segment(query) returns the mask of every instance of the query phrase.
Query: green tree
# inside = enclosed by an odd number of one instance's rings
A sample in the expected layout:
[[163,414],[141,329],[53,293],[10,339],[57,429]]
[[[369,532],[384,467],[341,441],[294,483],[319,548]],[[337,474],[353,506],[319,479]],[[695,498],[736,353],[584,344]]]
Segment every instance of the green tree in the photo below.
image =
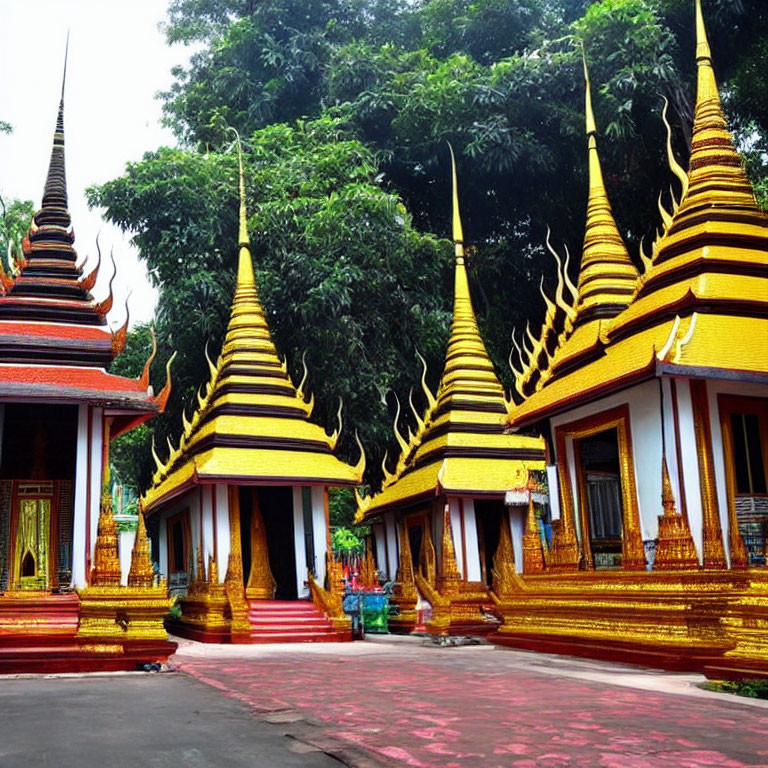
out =
[[0,256],[6,269],[10,266],[6,263],[9,247],[15,252],[19,252],[21,243],[29,228],[34,212],[34,206],[32,202],[15,199],[5,200],[0,195]]
[[[441,364],[449,316],[451,261],[450,244],[414,230],[402,201],[382,188],[374,156],[358,141],[350,137],[341,122],[327,118],[312,122],[270,126],[253,134],[245,148],[252,248],[260,292],[278,348],[287,357],[294,380],[300,379],[305,356],[316,401],[315,417],[329,429],[333,429],[339,396],[344,400],[346,428],[342,434],[341,454],[356,459],[353,429],[358,429],[370,452],[371,479],[377,480],[382,453],[391,436],[391,420],[381,395],[393,387],[404,400],[421,373],[415,350],[419,349],[429,360],[433,387]],[[157,322],[160,365],[175,349],[181,353],[174,371],[174,392],[166,415],[151,423],[161,457],[167,434],[176,442],[182,407],[194,408],[194,393],[206,377],[205,344],[215,358],[225,331],[235,272],[237,225],[237,186],[235,155],[162,149],[129,166],[124,176],[88,192],[90,204],[105,206],[107,218],[123,228],[137,231],[134,240],[161,292]]]

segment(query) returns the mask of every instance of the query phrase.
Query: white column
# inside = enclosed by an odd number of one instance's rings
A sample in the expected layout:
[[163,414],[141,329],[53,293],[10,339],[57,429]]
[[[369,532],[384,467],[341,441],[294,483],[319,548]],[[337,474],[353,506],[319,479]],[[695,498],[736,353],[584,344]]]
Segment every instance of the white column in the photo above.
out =
[[90,555],[92,564],[93,562],[96,541],[98,533],[98,527],[103,477],[103,409],[93,407],[92,412],[91,439],[90,490]]
[[692,403],[689,380],[685,379],[677,379],[678,412],[682,460],[687,512],[690,531],[699,556],[699,561],[703,563],[703,516],[697,452]]
[[390,513],[385,516],[386,542],[389,559],[389,569],[388,578],[391,580],[396,577],[397,570],[399,563],[399,552],[397,530],[394,513]]
[[374,534],[375,538],[376,549],[375,556],[378,570],[381,575],[387,576],[386,557],[385,526],[380,523],[372,525],[372,530]]
[[[467,581],[479,582],[481,579],[481,569],[478,538],[474,503],[474,499],[464,498],[464,533],[465,541],[464,546],[467,555],[466,570],[466,574],[462,569],[462,573]],[[454,540],[459,539],[460,541],[461,529],[459,526],[459,533],[458,538],[455,534]]]
[[[198,552],[200,548],[202,521],[202,510],[200,502],[200,495],[198,490],[192,490],[185,497],[189,505],[190,535],[191,537],[190,548],[196,569]],[[208,566],[204,559],[204,567]]]
[[[460,499],[451,496],[448,501],[450,509],[450,516],[453,541],[457,568],[464,578],[464,567],[461,532],[460,511]],[[441,530],[437,548],[438,556],[442,556],[442,548],[440,544],[443,535],[442,528],[444,517],[441,520]],[[442,562],[439,566],[442,567]]]
[[[211,485],[205,485],[199,487],[198,493],[199,497],[198,501],[203,525],[203,551],[206,568],[208,568],[209,556],[214,554],[213,502],[213,498],[215,491],[215,486]],[[217,560],[217,566],[220,566]]]
[[121,531],[119,534],[119,543],[118,547],[121,572],[121,584],[126,586],[131,563],[132,553],[136,535],[136,531]]
[[309,589],[305,585],[307,578],[307,569],[304,521],[302,488],[299,486],[292,486],[293,510],[294,534],[294,543],[296,574],[297,594],[300,599],[307,597],[309,594]]
[[513,505],[508,508],[509,519],[515,564],[515,570],[518,574],[523,572],[523,539],[525,522],[525,518],[527,514],[527,507],[524,505]]
[[711,383],[707,381],[708,404],[710,417],[713,463],[719,514],[725,554],[727,564],[730,568],[730,530],[729,507],[727,488],[725,456],[719,409],[717,398],[717,393]]
[[167,581],[169,578],[168,548],[167,533],[167,514],[163,512],[159,512],[158,537],[158,547],[157,560],[159,567],[160,573]]
[[317,583],[323,584],[325,580],[327,543],[327,533],[324,502],[324,488],[321,486],[312,486],[311,493],[312,518],[316,574]]
[[75,494],[73,516],[72,575],[72,586],[81,588],[86,586],[86,503],[88,476],[87,451],[88,441],[88,405],[79,405],[78,412],[75,481]]
[[217,533],[217,562],[220,582],[224,581],[226,574],[228,564],[228,560],[231,549],[229,515],[228,485],[215,485],[213,488],[213,497],[215,501],[216,509]]

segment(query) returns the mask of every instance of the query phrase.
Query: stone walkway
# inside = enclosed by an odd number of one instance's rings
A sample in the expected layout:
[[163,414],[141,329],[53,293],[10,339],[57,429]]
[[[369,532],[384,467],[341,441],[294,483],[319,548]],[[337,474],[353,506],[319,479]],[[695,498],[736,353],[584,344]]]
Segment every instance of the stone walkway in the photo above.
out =
[[704,679],[694,675],[673,675],[637,668],[481,646],[440,648],[413,640],[377,638],[376,642],[278,646],[205,646],[182,641],[173,663],[184,672],[249,705],[254,714],[271,721],[312,728],[314,738],[328,753],[345,756],[347,764],[370,765],[406,765],[421,768],[741,768],[745,766],[768,766],[768,704],[702,691],[694,684]]

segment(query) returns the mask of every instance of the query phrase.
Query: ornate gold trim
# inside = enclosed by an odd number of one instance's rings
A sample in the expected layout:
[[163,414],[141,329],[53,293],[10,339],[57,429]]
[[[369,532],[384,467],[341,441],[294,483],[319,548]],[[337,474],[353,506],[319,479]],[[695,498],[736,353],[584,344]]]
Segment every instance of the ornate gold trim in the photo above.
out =
[[[569,466],[566,448],[566,437],[573,440],[577,482],[580,495],[579,515],[581,534],[579,545],[582,564],[585,569],[591,570],[594,566],[590,543],[585,487],[579,465],[578,441],[610,429],[617,429],[622,498],[622,569],[627,570],[644,570],[646,565],[640,528],[640,518],[634,470],[629,408],[627,403],[599,413],[561,426],[556,428],[557,462],[561,494],[561,517],[563,530],[574,527],[575,514],[571,489]],[[554,566],[556,557],[551,557]],[[551,555],[555,555],[555,546]]]
[[690,385],[699,474],[699,482],[702,504],[703,528],[703,567],[721,569],[726,567],[725,555],[714,471],[709,410],[706,382],[700,379],[691,379]]
[[748,555],[739,528],[735,502],[736,492],[735,465],[733,438],[730,416],[734,413],[755,413],[761,420],[761,445],[764,463],[764,472],[768,478],[768,431],[764,428],[768,415],[768,399],[719,394],[718,404],[725,462],[726,489],[728,502],[729,544],[731,568],[748,568]]

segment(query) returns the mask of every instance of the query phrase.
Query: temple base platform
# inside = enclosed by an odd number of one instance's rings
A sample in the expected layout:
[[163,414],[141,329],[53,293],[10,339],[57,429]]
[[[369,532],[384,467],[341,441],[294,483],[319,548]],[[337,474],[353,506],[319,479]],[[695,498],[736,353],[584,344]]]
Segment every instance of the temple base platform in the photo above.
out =
[[99,609],[98,632],[88,632],[88,624],[93,629],[92,614],[77,593],[61,594],[7,592],[0,597],[0,673],[7,674],[136,670],[146,664],[163,662],[176,650],[176,644],[169,641],[162,625],[162,617],[168,606],[167,597],[162,606],[153,606],[148,616],[145,601],[135,594],[129,607],[124,600],[128,588],[117,587],[119,603],[113,601],[111,612],[105,612],[105,605]]
[[768,574],[755,571],[718,571],[692,570],[645,572],[615,571],[609,572],[583,571],[516,576],[495,599],[504,624],[489,639],[496,643],[531,650],[626,662],[677,671],[700,671],[712,677],[762,677],[768,674]]
[[248,631],[233,633],[231,626],[231,610],[224,594],[223,601],[216,598],[201,601],[199,595],[181,599],[182,613],[180,618],[166,621],[167,628],[174,635],[206,643],[242,643],[246,644],[320,642],[344,642],[352,640],[351,628],[345,624],[341,626],[316,608],[312,601],[247,600],[247,615]]

